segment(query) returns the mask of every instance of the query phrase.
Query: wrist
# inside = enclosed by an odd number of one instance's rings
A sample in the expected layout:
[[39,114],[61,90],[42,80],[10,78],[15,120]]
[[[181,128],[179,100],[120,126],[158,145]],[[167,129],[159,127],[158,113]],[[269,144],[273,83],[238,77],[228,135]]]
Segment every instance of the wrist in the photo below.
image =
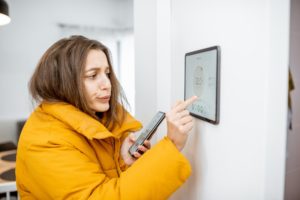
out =
[[167,136],[166,139],[167,137],[176,148],[178,151],[181,151],[182,149],[181,145],[177,142],[175,142],[177,141],[171,138],[172,137]]
[[182,150],[184,147],[186,143],[188,135],[186,134],[179,134],[181,135],[176,135],[176,137],[173,137],[169,135],[167,135],[167,138],[171,139],[170,140],[175,146],[178,150],[178,151],[182,151]]

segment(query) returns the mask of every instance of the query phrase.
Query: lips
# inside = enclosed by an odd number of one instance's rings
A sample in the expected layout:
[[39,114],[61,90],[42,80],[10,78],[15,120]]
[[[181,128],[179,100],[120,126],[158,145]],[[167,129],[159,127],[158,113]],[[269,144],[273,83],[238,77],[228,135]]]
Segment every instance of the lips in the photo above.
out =
[[108,96],[98,97],[100,99],[110,99],[110,95],[106,95]]
[[110,95],[106,95],[108,96],[98,97],[97,96],[97,100],[103,103],[105,103],[109,102],[110,98]]

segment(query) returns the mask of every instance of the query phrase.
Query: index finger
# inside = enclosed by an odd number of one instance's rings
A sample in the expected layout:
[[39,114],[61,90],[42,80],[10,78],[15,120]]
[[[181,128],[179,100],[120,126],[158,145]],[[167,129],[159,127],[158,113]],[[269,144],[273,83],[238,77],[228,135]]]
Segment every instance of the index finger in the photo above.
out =
[[191,97],[178,105],[177,107],[176,105],[176,111],[181,111],[185,109],[190,105],[197,100],[198,97],[197,96],[193,96]]

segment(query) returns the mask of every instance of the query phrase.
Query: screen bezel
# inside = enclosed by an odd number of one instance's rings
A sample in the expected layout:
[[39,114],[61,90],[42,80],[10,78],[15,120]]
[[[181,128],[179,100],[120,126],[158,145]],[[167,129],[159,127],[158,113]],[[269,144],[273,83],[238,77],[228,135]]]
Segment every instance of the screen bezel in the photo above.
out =
[[211,47],[210,47],[194,51],[186,53],[185,56],[185,63],[184,82],[184,97],[185,101],[188,97],[186,96],[187,94],[186,82],[187,74],[187,66],[186,61],[187,63],[187,57],[193,55],[202,53],[210,51],[216,50],[217,54],[216,55],[216,89],[215,94],[216,92],[215,99],[215,106],[216,110],[215,115],[215,119],[213,120],[201,115],[198,113],[196,113],[190,112],[191,115],[195,117],[205,121],[217,125],[215,124],[219,124],[220,102],[220,46],[213,46]]

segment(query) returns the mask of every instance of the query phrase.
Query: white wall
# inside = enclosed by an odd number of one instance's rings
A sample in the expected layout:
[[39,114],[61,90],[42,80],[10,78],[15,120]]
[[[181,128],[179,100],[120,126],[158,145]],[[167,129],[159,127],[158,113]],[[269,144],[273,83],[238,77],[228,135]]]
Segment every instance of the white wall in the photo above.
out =
[[287,145],[287,150],[286,173],[286,189],[285,194],[286,200],[296,200],[300,199],[300,192],[299,188],[300,182],[300,123],[300,59],[299,55],[300,49],[300,0],[291,0],[291,8],[290,47],[290,66],[294,82],[295,88],[291,93],[292,103],[292,114],[293,128],[288,132]]
[[[141,82],[137,81],[136,102],[144,105],[156,95],[156,108],[154,103],[143,109],[136,109],[137,114],[143,117],[144,122],[150,120],[151,113],[158,109],[168,110],[172,102],[184,98],[184,54],[190,51],[216,45],[221,45],[221,97],[220,124],[216,126],[197,120],[184,152],[193,166],[193,173],[187,182],[171,199],[236,200],[269,200],[283,199],[284,179],[286,123],[288,47],[289,1],[269,0],[261,0],[223,1],[219,0],[185,1],[159,0],[161,1],[139,0],[135,2],[135,34],[140,36],[136,40],[136,67],[143,65],[146,58],[151,57],[156,60],[156,65],[146,65],[144,69],[149,73],[136,73]],[[157,90],[153,89],[150,93],[141,93],[149,83],[141,81],[149,79],[156,76]],[[144,23],[151,24],[152,30],[157,31],[149,38],[142,37],[148,30]],[[165,55],[165,59],[157,56],[159,51]],[[160,9],[164,7],[168,8],[164,15]],[[161,25],[162,20],[169,29]],[[164,128],[158,136],[164,135]],[[154,17],[149,14],[151,8],[151,14],[156,13]],[[166,76],[166,80],[162,80],[161,76]],[[164,89],[165,95],[161,95]],[[164,74],[158,73],[164,71]]]
[[156,63],[157,57],[156,53],[157,49],[156,44],[156,1],[144,1],[135,0],[134,3],[134,26],[135,48],[135,86],[136,96],[135,101],[136,117],[144,123],[150,120],[153,115],[155,114],[157,105],[157,95],[156,91],[157,87],[157,75]]
[[284,195],[285,167],[286,156],[287,114],[287,109],[288,101],[287,103],[288,86],[289,44],[290,4],[289,0],[281,1],[283,0],[272,0],[268,2],[269,10],[269,26],[270,30],[269,35],[269,64],[267,68],[267,72],[268,74],[266,82],[267,83],[266,92],[267,99],[266,100],[266,118],[267,122],[266,137],[266,152],[265,157],[266,161],[265,172],[265,199],[283,199]]

